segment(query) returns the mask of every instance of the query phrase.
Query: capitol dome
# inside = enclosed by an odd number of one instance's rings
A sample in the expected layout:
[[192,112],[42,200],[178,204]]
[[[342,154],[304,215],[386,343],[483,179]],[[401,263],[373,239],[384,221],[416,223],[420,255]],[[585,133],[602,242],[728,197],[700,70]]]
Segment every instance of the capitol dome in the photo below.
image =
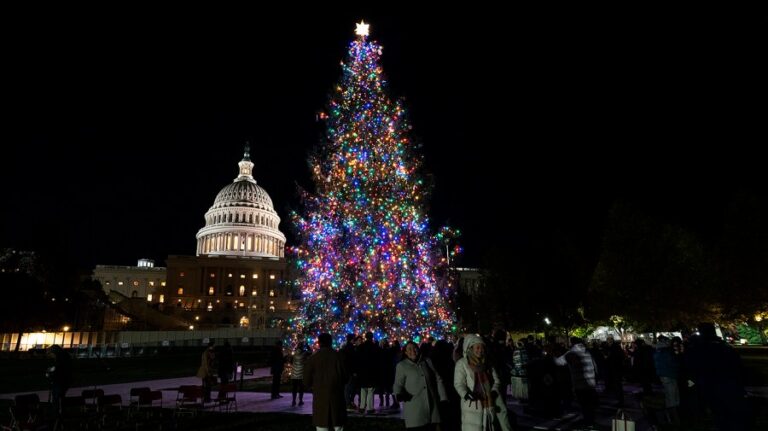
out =
[[252,175],[253,164],[250,160],[249,148],[246,144],[244,157],[239,163],[239,176],[230,184],[224,187],[217,195],[213,205],[205,215],[206,224],[197,234],[197,256],[239,256],[284,258],[285,235],[278,228],[280,219],[273,207],[272,200],[264,189],[258,185]]

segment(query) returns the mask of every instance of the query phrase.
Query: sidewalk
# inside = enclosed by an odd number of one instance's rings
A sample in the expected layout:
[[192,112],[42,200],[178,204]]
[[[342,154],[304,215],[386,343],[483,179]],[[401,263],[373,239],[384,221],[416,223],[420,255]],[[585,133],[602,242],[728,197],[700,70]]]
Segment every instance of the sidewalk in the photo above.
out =
[[[267,412],[305,415],[312,415],[312,393],[304,394],[304,406],[291,406],[291,393],[282,393],[282,398],[272,400],[269,392],[243,392],[237,391],[238,412],[267,413]],[[182,378],[154,380],[105,385],[99,386],[107,394],[120,394],[124,405],[128,405],[130,389],[137,387],[148,387],[152,390],[161,390],[163,395],[163,407],[172,409],[175,405],[178,387],[182,385],[200,385],[200,378],[191,376]],[[571,430],[580,417],[575,406],[558,418],[549,418],[531,415],[526,409],[526,405],[510,397],[508,401],[509,410],[516,415],[518,424],[523,429],[546,430]],[[622,409],[628,417],[636,421],[636,431],[649,430],[649,425],[640,408],[639,399],[635,394],[640,393],[641,387],[625,383],[625,405]],[[600,393],[599,407],[597,413],[597,421],[599,429],[610,429],[612,418],[616,415],[615,399]],[[373,416],[387,418],[402,418],[402,410],[377,409]],[[33,391],[18,393],[0,394],[0,398],[13,399],[17,394],[37,393],[42,401],[48,400],[48,391]],[[253,375],[245,376],[245,380],[264,378],[270,376],[268,368],[254,369]],[[752,387],[747,390],[757,396],[768,397],[768,387]],[[85,389],[93,389],[93,387],[74,387],[67,392],[71,396],[78,395]],[[352,416],[362,416],[357,413],[348,413]]]
[[[238,412],[245,412],[262,413],[266,412],[312,415],[312,393],[304,394],[304,406],[291,406],[291,393],[282,393],[283,398],[272,400],[269,392],[245,392],[237,391],[237,398]],[[123,405],[128,407],[131,388],[148,387],[152,390],[161,390],[163,397],[163,408],[174,408],[176,400],[178,387],[184,385],[201,385],[201,380],[195,376],[190,377],[132,382],[96,386],[104,391],[105,395],[117,394],[121,395]],[[49,397],[49,391],[36,391],[0,394],[0,399],[13,399],[16,395],[36,393],[41,401],[47,401]],[[270,376],[269,368],[254,369],[253,375],[245,376],[245,380],[264,378]],[[400,411],[377,410],[376,417],[401,417]],[[68,390],[67,395],[74,396],[81,394],[83,390],[95,388],[91,387],[75,387]],[[357,413],[350,413],[350,415],[357,415]]]

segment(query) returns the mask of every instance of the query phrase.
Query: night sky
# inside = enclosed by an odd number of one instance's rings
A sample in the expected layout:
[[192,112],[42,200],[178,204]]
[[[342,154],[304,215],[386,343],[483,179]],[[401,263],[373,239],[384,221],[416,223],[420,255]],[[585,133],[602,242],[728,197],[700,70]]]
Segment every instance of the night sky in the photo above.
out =
[[10,18],[3,58],[3,146],[0,160],[3,207],[0,217],[0,246],[51,253],[84,270],[99,264],[132,265],[143,256],[163,264],[167,254],[195,254],[195,236],[218,191],[236,177],[244,141],[251,140],[255,179],[270,195],[282,220],[281,229],[292,239],[287,213],[298,206],[297,185],[312,189],[306,158],[324,131],[315,119],[341,74],[339,63],[361,17],[371,24],[372,37],[384,45],[384,70],[393,96],[405,98],[416,142],[422,142],[426,169],[435,185],[429,211],[434,228],[447,222],[463,231],[464,265],[482,265],[486,253],[499,249],[525,253],[556,231],[575,237],[589,251],[598,245],[607,211],[617,198],[636,201],[661,218],[687,227],[707,237],[717,238],[728,202],[743,189],[766,197],[765,147],[765,18],[741,21],[720,15],[703,18],[686,14],[642,16],[625,11],[602,15],[584,12],[559,15],[485,9],[395,10],[306,10],[269,13],[265,10],[83,11],[20,13]]

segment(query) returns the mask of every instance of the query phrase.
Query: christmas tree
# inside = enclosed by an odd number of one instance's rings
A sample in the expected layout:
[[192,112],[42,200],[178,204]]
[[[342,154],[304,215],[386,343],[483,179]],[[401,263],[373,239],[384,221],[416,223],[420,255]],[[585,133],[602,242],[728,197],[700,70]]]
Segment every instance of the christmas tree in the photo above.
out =
[[423,206],[429,190],[418,173],[422,160],[408,134],[409,128],[401,102],[389,99],[380,61],[382,47],[368,39],[368,26],[362,21],[357,27],[357,37],[349,46],[347,59],[342,63],[343,76],[331,95],[327,111],[320,114],[327,126],[326,137],[309,159],[316,193],[302,192],[303,214],[292,214],[299,241],[294,250],[300,275],[298,280],[302,293],[302,302],[297,315],[290,323],[294,338],[305,338],[312,343],[320,332],[330,332],[338,344],[349,333],[374,332],[376,339],[419,340],[429,336],[441,338],[455,331],[454,315],[447,305],[448,286],[440,283],[437,274],[445,269],[446,258],[441,256],[443,234],[432,236]]

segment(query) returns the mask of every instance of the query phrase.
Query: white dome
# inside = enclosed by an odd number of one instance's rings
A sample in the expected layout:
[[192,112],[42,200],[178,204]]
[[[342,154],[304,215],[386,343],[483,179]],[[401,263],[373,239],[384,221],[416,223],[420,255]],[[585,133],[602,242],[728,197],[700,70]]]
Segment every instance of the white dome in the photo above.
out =
[[271,198],[264,189],[257,185],[252,175],[253,164],[250,160],[248,146],[246,146],[244,157],[239,163],[239,176],[230,184],[224,187],[217,195],[213,205],[205,215],[206,225],[197,233],[197,255],[246,256],[270,257],[279,258],[284,257],[285,235],[278,229],[280,218],[274,210]]
[[218,194],[212,208],[222,208],[230,206],[250,206],[272,211],[273,207],[271,199],[264,189],[257,185],[255,181],[239,180],[239,178],[234,182],[224,187]]

